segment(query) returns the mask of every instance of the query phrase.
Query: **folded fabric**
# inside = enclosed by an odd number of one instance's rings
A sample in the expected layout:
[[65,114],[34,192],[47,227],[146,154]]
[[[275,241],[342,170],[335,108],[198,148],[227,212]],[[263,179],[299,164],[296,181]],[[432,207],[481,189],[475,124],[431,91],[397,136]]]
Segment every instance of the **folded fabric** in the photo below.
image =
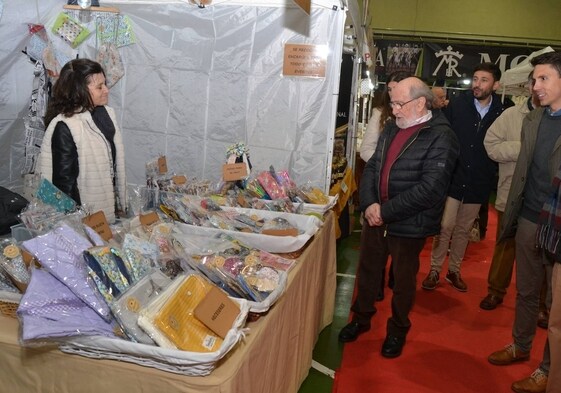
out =
[[110,311],[102,296],[90,286],[87,268],[82,255],[84,251],[93,246],[90,242],[65,223],[45,234],[23,242],[22,245],[27,251],[34,255],[45,269],[65,285],[80,299],[88,305],[106,320],[110,320]]
[[76,297],[71,290],[46,271],[41,269],[33,269],[31,280],[17,310],[17,314],[20,319],[22,328],[22,343],[28,343],[46,340],[58,340],[69,337],[85,335],[99,335],[111,337],[115,337],[114,325],[107,322],[86,304]]

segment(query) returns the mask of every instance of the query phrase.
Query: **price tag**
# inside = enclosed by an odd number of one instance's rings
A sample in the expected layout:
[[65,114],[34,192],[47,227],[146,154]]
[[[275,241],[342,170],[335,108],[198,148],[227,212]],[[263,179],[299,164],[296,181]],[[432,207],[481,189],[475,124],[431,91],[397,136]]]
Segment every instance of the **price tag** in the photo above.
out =
[[157,213],[155,212],[149,212],[151,213],[144,214],[140,214],[139,217],[141,224],[148,227],[155,223],[159,221],[159,217]]
[[160,174],[164,174],[168,172],[166,156],[162,156],[158,158],[158,170]]
[[103,211],[99,211],[83,218],[82,222],[86,225],[93,229],[104,241],[108,241],[112,239],[112,233],[107,220]]
[[175,175],[177,176],[173,176],[172,179],[173,183],[177,185],[182,185],[186,183],[187,181],[186,177],[183,175]]
[[226,181],[235,181],[243,179],[248,176],[247,167],[246,163],[236,163],[232,164],[223,164],[223,179]]

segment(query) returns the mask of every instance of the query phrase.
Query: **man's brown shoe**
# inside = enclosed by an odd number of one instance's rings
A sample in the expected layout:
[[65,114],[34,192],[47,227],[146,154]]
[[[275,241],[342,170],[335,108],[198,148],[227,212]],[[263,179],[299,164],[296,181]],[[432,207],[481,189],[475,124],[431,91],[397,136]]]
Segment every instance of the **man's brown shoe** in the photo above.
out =
[[490,294],[488,294],[480,303],[480,308],[484,310],[494,310],[498,305],[502,304],[503,300],[503,299],[497,296]]
[[466,292],[467,290],[467,284],[463,281],[459,272],[454,272],[448,271],[447,275],[446,276],[446,281],[450,283],[454,288],[461,292]]
[[512,390],[517,393],[543,393],[546,391],[548,376],[539,368],[532,373],[530,377],[514,382],[511,386]]
[[437,286],[439,282],[439,274],[440,273],[435,270],[430,270],[429,274],[427,276],[423,281],[421,285],[422,288],[426,290],[434,290]]
[[497,351],[493,353],[488,357],[488,361],[492,364],[497,365],[509,365],[516,362],[528,360],[530,355],[529,352],[522,352],[517,349],[515,344],[511,343],[501,350]]

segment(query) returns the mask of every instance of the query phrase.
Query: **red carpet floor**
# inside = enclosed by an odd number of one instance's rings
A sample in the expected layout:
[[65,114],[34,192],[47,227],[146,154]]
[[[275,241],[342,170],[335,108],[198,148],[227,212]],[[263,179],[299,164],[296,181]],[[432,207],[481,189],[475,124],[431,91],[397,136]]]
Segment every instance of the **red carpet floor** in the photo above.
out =
[[425,291],[419,287],[429,270],[431,244],[429,240],[422,253],[416,302],[410,317],[412,324],[402,356],[394,359],[383,358],[380,354],[380,349],[385,336],[385,325],[390,312],[391,291],[386,288],[386,300],[377,303],[378,312],[372,320],[372,329],[361,336],[356,342],[345,344],[341,367],[337,371],[333,388],[333,393],[401,393],[406,392],[423,393],[434,392],[473,393],[496,393],[511,392],[510,386],[513,381],[527,377],[540,364],[547,331],[538,327],[530,361],[508,366],[493,366],[486,360],[489,354],[511,342],[511,330],[514,314],[515,289],[513,280],[503,304],[493,311],[484,311],[479,308],[479,302],[487,294],[487,274],[494,246],[496,225],[496,212],[490,208],[487,238],[479,243],[470,243],[462,265],[462,276],[468,285],[468,293],[458,292],[441,277],[441,282],[435,291]]

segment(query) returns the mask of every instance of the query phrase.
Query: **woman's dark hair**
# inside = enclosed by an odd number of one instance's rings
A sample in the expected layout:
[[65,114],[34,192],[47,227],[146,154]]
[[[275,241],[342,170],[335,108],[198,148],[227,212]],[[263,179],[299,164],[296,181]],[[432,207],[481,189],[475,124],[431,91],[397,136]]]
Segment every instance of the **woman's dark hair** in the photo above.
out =
[[65,64],[61,71],[59,76],[52,89],[52,96],[50,97],[45,117],[45,125],[47,128],[49,124],[58,114],[63,114],[68,117],[70,117],[75,114],[93,110],[94,106],[89,93],[88,85],[93,74],[105,73],[101,65],[94,61],[85,58],[72,60]]
[[388,119],[393,118],[393,113],[390,104],[391,99],[390,98],[388,88],[388,84],[391,82],[399,82],[409,77],[413,76],[411,73],[403,71],[395,71],[388,76],[384,93],[380,107],[381,109],[381,113],[379,125],[379,130],[383,130],[385,124]]

